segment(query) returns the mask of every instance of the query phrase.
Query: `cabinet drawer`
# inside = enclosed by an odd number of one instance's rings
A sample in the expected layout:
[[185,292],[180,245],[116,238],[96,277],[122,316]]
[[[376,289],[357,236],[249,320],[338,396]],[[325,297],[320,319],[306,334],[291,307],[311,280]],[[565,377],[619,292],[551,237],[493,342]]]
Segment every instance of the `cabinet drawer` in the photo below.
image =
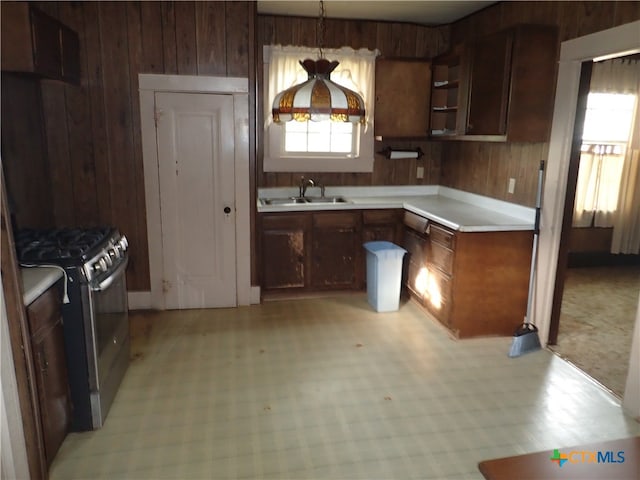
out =
[[337,213],[317,213],[313,215],[313,226],[320,228],[337,228],[356,229],[358,223],[356,214],[349,212],[341,212]]
[[32,337],[37,335],[54,325],[60,316],[59,296],[59,290],[54,286],[46,291],[27,307],[27,314]]
[[384,210],[364,210],[362,214],[363,222],[366,225],[385,224],[394,223],[399,220],[399,215],[397,210],[391,209],[386,209]]
[[429,235],[432,242],[438,243],[450,249],[454,249],[455,238],[455,234],[451,231],[447,230],[440,226],[432,223],[429,227],[430,231]]
[[427,253],[427,262],[449,275],[453,274],[453,251],[440,244],[431,241]]
[[414,230],[418,232],[423,233],[427,230],[427,226],[429,225],[429,220],[425,218],[410,212],[404,212],[404,224]]
[[297,228],[303,228],[310,225],[311,216],[303,214],[286,214],[284,215],[272,214],[263,215],[261,221],[263,230],[268,230],[285,229],[289,230]]

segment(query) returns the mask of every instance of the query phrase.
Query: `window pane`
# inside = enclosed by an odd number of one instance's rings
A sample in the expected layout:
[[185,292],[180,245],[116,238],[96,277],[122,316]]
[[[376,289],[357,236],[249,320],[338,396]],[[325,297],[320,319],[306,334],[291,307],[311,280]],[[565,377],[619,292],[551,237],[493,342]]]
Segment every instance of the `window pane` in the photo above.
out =
[[634,108],[636,99],[634,95],[598,93],[590,93],[588,97],[587,109],[585,119],[583,135],[583,140],[593,142],[605,142],[609,141],[626,142],[629,140]]
[[292,132],[306,132],[307,130],[307,122],[290,121],[285,123],[285,128],[287,132],[287,133]]
[[335,153],[350,153],[352,150],[352,138],[351,134],[338,134],[336,135],[332,135],[331,140],[331,151]]
[[348,154],[354,153],[353,137],[354,127],[353,123],[332,122],[328,121],[316,122],[311,121],[305,122],[298,122],[292,121],[285,123],[284,133],[285,139],[284,143],[286,152],[304,153],[306,152],[319,153]]
[[306,133],[288,133],[285,137],[285,151],[290,152],[307,152],[307,137]]
[[329,144],[329,139],[326,135],[320,134],[309,134],[307,138],[308,138],[308,152],[328,152]]

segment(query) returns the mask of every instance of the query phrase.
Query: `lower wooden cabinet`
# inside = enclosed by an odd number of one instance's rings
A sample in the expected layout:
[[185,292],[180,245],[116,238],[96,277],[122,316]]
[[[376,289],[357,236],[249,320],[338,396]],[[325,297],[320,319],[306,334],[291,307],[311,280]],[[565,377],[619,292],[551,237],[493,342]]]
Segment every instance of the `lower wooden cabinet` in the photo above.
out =
[[357,267],[360,263],[362,247],[359,212],[348,211],[336,212],[316,213],[312,214],[313,224],[312,234],[311,265],[311,288],[316,290],[333,289],[355,289],[359,287]]
[[328,290],[359,290],[365,288],[366,268],[366,254],[362,244],[369,241],[387,241],[400,244],[402,237],[401,221],[403,209],[375,209],[371,210],[352,210],[334,211],[266,213],[259,214],[261,261],[261,287],[266,293],[273,292],[317,291]]
[[285,292],[289,293],[334,290],[363,290],[366,285],[366,254],[362,243],[377,240],[389,241],[403,246],[408,252],[403,261],[403,282],[410,295],[458,338],[494,335],[511,336],[525,316],[532,243],[532,231],[480,232],[460,232],[401,209],[259,213],[261,260],[261,285],[264,293]]
[[29,324],[36,377],[37,392],[41,414],[42,426],[47,464],[50,466],[70,428],[72,410],[64,345],[62,317],[60,306],[61,298],[59,289],[54,286],[49,289],[27,307],[27,315]]
[[403,243],[409,254],[404,280],[408,290],[417,301],[458,338],[482,336],[510,336],[522,322],[525,316],[532,242],[532,231],[492,232],[460,232],[451,230],[434,222],[426,221],[416,229],[412,218],[406,228]]
[[310,258],[309,254],[311,247],[311,216],[304,213],[298,214],[261,214],[261,230],[262,286],[263,290],[304,289],[309,285]]

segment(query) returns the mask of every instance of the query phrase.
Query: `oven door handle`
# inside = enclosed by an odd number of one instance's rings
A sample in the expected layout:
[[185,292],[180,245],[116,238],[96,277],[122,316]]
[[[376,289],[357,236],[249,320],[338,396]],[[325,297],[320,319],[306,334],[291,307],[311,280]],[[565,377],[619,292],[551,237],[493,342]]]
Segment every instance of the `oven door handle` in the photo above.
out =
[[123,275],[128,264],[128,255],[122,263],[106,278],[102,282],[95,284],[90,285],[91,292],[98,292],[106,290],[121,276]]

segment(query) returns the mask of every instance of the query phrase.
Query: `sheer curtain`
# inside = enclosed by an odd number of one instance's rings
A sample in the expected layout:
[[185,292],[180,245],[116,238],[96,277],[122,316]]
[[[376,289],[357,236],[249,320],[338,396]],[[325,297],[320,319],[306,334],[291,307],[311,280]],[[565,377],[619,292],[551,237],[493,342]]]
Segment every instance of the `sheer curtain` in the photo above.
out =
[[[323,49],[324,57],[331,61],[335,60],[340,63],[331,75],[331,80],[361,94],[365,102],[366,118],[366,126],[370,125],[373,118],[373,110],[375,90],[375,59],[379,52],[366,49],[355,50],[349,47],[344,47],[339,49]],[[269,126],[272,122],[271,111],[273,100],[280,91],[307,80],[307,74],[298,62],[307,58],[318,59],[318,48],[273,45],[264,47],[265,74],[268,70],[268,75],[265,79],[268,87],[264,105],[265,127]]]
[[640,64],[637,60],[627,59],[614,59],[594,64],[592,75],[590,92],[595,93],[635,94],[635,106],[631,130],[632,134],[627,145],[616,148],[611,145],[584,145],[581,157],[575,203],[573,226],[583,226],[614,227],[611,253],[640,253],[640,178],[639,153],[640,143],[638,98],[640,94]]

